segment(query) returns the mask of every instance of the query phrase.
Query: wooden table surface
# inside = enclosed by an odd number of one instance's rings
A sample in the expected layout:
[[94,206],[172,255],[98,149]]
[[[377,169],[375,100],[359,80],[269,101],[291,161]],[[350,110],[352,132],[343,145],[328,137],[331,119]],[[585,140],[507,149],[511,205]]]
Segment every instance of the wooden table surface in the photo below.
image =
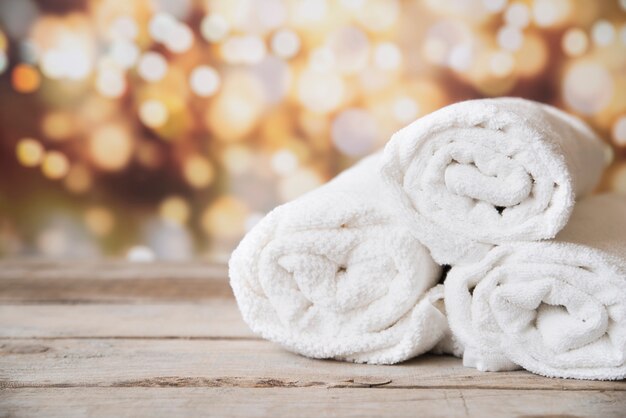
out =
[[288,352],[253,335],[241,320],[229,288],[226,267],[200,263],[186,264],[71,263],[3,261],[0,265],[0,417],[29,416],[61,417],[84,416],[118,417],[135,416],[166,417],[198,415],[207,416],[391,416],[478,417],[492,416],[531,417],[626,417],[626,382],[594,382],[543,378],[526,372],[482,373],[462,366],[460,359],[429,355],[396,366],[374,366],[308,359]]

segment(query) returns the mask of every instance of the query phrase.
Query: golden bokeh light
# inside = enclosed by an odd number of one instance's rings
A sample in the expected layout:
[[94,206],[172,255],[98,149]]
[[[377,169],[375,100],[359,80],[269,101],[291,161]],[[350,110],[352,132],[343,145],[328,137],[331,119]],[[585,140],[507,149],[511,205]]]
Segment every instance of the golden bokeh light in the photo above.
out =
[[98,237],[103,237],[109,235],[112,231],[115,224],[115,217],[109,209],[101,206],[95,206],[86,210],[84,217],[84,221],[89,231]]
[[232,196],[221,196],[212,203],[203,213],[201,219],[201,226],[207,235],[218,237],[225,239],[235,239],[245,232],[245,227],[246,221],[249,211],[244,203]]
[[95,165],[104,170],[109,171],[116,171],[121,169],[127,165],[132,155],[133,149],[133,142],[127,129],[122,126],[115,124],[105,125],[96,129],[89,138],[89,147],[90,155]]
[[141,120],[147,127],[154,128],[158,128],[164,125],[167,121],[169,114],[167,107],[159,100],[147,100],[140,104],[139,111],[139,116]]
[[61,141],[67,139],[76,133],[76,121],[70,113],[65,111],[53,111],[46,113],[42,120],[41,129],[45,135],[52,140],[57,141]]
[[31,93],[35,91],[39,88],[41,82],[41,78],[37,70],[33,66],[26,64],[19,64],[12,70],[12,84],[15,90],[20,93]]
[[34,167],[40,165],[43,159],[45,151],[41,143],[35,139],[29,138],[24,138],[19,140],[16,147],[16,155],[18,160],[23,166],[30,167]]
[[87,167],[83,164],[74,164],[70,169],[67,175],[64,180],[65,187],[71,192],[78,194],[87,192],[91,187],[93,182],[91,173]]
[[[143,261],[162,257],[162,249],[179,239],[191,248],[187,255],[230,251],[235,242],[271,208],[322,184],[363,156],[382,148],[393,133],[414,120],[453,102],[480,97],[520,96],[556,105],[583,118],[613,147],[606,150],[616,159],[599,187],[604,191],[625,189],[626,113],[626,22],[624,1],[548,0],[426,0],[417,2],[396,0],[207,0],[118,2],[105,0],[82,6],[75,2],[63,6],[48,1],[20,31],[6,24],[0,31],[0,72],[6,80],[2,96],[4,147],[15,164],[4,164],[8,179],[34,175],[28,198],[16,199],[7,223],[25,242],[13,246],[53,254],[73,250],[67,230],[87,231],[97,251]],[[36,216],[46,220],[59,212],[71,226],[42,229],[31,238],[19,229]],[[13,17],[17,9],[0,8],[1,19]],[[46,182],[60,179],[63,187],[45,188]],[[195,230],[203,230],[208,237],[199,240]]]
[[290,175],[281,179],[278,185],[279,196],[283,202],[286,202],[292,200],[313,189],[319,186],[323,183],[323,179],[314,171],[308,168],[300,168]]
[[159,213],[162,218],[168,221],[174,222],[178,224],[184,224],[188,221],[190,214],[190,209],[188,204],[181,196],[170,196],[162,201],[159,207]]
[[569,55],[574,57],[579,56],[585,53],[587,49],[588,45],[588,38],[585,32],[578,28],[571,28],[565,32],[562,38],[562,47],[565,53]]
[[214,178],[215,174],[214,169],[210,162],[205,158],[199,155],[192,155],[185,160],[183,167],[183,173],[186,180],[189,184],[195,188],[204,188],[210,185]]
[[44,175],[48,178],[54,180],[60,179],[66,176],[70,168],[69,161],[66,156],[62,153],[58,151],[50,151],[45,154],[41,165],[41,169]]
[[209,106],[205,120],[207,125],[219,139],[226,141],[236,141],[242,139],[254,129],[262,113],[264,102],[264,95],[259,80],[245,72],[236,72],[229,75],[225,80],[221,92]]

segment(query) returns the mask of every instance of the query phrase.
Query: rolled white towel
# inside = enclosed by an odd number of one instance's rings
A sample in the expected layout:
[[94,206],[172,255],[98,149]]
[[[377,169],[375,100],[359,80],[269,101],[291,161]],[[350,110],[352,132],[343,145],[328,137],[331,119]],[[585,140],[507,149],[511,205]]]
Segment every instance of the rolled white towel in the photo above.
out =
[[231,284],[244,320],[254,332],[295,352],[314,358],[335,358],[349,361],[386,364],[399,362],[429,350],[444,336],[448,327],[445,315],[434,305],[442,296],[442,291],[426,293],[440,278],[441,270],[424,247],[395,220],[379,174],[379,155],[363,161],[325,185],[292,202],[276,208],[257,224],[242,241],[231,257],[230,272]]
[[451,105],[421,118],[394,134],[384,151],[382,173],[397,201],[402,214],[412,222],[412,230],[440,264],[457,264],[479,260],[493,245],[514,241],[532,241],[554,237],[567,222],[575,199],[593,191],[606,164],[606,147],[584,122],[551,106],[516,98],[500,98],[466,101]]
[[532,243],[514,243],[493,248],[480,263],[452,268],[445,281],[445,303],[451,329],[465,347],[464,365],[488,371],[509,370],[520,366],[535,373],[552,377],[611,380],[626,378],[626,196],[604,195],[584,199],[578,203],[568,224],[555,240]]

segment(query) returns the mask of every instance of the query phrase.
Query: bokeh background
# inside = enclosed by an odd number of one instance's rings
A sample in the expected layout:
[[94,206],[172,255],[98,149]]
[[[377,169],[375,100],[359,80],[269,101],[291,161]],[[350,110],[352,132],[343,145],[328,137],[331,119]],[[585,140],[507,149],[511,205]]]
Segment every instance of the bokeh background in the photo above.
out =
[[412,0],[0,0],[0,257],[70,258],[126,257],[131,260],[225,259],[240,237],[271,208],[318,186],[365,155],[381,147],[393,132],[416,118],[452,102],[472,98],[508,95],[526,97],[555,105],[586,119],[613,148],[615,159],[600,188],[626,192],[626,0]]

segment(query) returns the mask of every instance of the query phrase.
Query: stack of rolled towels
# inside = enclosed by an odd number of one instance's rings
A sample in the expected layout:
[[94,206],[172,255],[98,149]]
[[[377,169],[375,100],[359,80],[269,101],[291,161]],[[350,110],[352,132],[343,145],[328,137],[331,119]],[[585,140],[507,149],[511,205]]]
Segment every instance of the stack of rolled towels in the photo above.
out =
[[463,358],[463,365],[485,371],[502,371],[522,368],[544,376],[583,379],[622,379],[626,377],[626,195],[592,195],[608,162],[607,147],[584,122],[551,106],[514,97],[466,101],[452,105],[423,117],[394,134],[382,152],[371,155],[317,189],[268,213],[244,238],[230,259],[231,284],[243,317],[254,332],[304,356],[377,364],[394,364],[428,352],[451,354]]

